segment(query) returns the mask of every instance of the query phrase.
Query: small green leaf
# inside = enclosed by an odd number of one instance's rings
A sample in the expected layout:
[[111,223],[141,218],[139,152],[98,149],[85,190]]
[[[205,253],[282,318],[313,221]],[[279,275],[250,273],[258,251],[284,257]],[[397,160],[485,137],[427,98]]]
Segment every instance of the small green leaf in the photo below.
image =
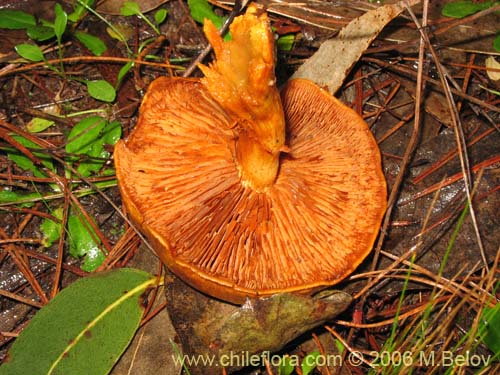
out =
[[5,190],[0,190],[0,204],[18,204],[22,207],[31,207],[35,204],[29,201],[41,198],[41,194],[37,193],[20,193],[15,191]]
[[103,132],[103,143],[106,144],[114,146],[118,141],[121,137],[122,134],[121,123],[117,121],[113,121],[113,122],[107,124]]
[[28,60],[35,62],[37,62],[45,60],[44,54],[43,53],[39,47],[35,45],[23,43],[16,46],[15,47],[16,52],[22,57]]
[[128,1],[128,2],[123,3],[123,4],[120,10],[121,15],[125,16],[140,15],[142,14],[140,10],[140,9],[139,5],[135,2]]
[[[66,150],[68,153],[88,155],[90,158],[82,158],[77,169],[78,173],[86,177],[90,176],[91,174],[99,171],[111,154],[103,148],[105,144],[114,145],[121,138],[121,125],[117,120],[110,123],[106,122],[102,117],[94,116],[81,121],[73,128],[68,137],[70,140],[66,146]],[[73,161],[79,160],[73,157]]]
[[167,16],[167,12],[168,13],[166,9],[160,9],[154,14],[154,18],[157,25],[159,25],[164,22]]
[[462,1],[457,1],[445,4],[442,10],[442,15],[448,17],[459,18],[463,18],[470,15],[489,8],[495,3],[491,1],[482,2]]
[[500,52],[500,32],[495,38],[493,42],[493,48],[498,52]]
[[295,35],[291,34],[287,35],[284,35],[278,38],[277,42],[277,46],[278,50],[285,51],[290,51],[292,50],[295,39]]
[[102,264],[106,257],[104,253],[97,247],[90,248],[86,255],[81,266],[82,271],[91,272],[95,271],[101,264]]
[[[15,149],[8,149],[7,154],[8,158],[15,163],[22,169],[27,171],[31,171],[35,177],[48,177],[39,167],[34,164],[32,160],[23,154],[19,151]],[[40,159],[43,165],[47,168],[53,171],[55,170],[50,156],[44,153],[33,151],[33,155]],[[33,150],[42,148],[30,140],[18,135],[14,135],[11,137],[24,146],[28,148]]]
[[94,55],[99,56],[107,50],[106,44],[99,38],[90,34],[79,31],[75,31],[75,36],[85,47],[89,49]]
[[104,259],[104,255],[100,247],[100,242],[97,235],[91,226],[78,209],[72,209],[68,221],[68,229],[69,251],[72,256],[76,258],[80,258],[84,257],[83,263],[81,268],[88,272],[92,272],[101,264]]
[[155,284],[155,278],[143,271],[125,268],[101,273],[81,279],[64,289],[44,307],[38,312],[9,349],[8,358],[0,368],[0,375],[9,375],[28,374],[32,375],[67,374],[103,375],[108,373],[130,342],[139,325],[144,310],[141,295]]
[[345,346],[344,345],[340,340],[336,339],[334,341],[336,346],[339,353],[339,354],[343,354],[344,350],[345,350]]
[[50,39],[54,37],[55,36],[54,29],[50,27],[44,26],[31,26],[26,29],[27,33],[28,36],[32,39],[38,41],[45,41]]
[[68,17],[69,20],[74,23],[78,22],[83,16],[86,12],[87,8],[81,4],[83,4],[88,5],[86,6],[90,8],[94,5],[94,0],[78,0],[73,12],[73,13],[69,14]]
[[89,151],[92,146],[92,144],[100,135],[106,124],[106,120],[104,118],[97,116],[92,116],[82,120],[72,128],[68,136],[68,142],[64,150],[68,153],[77,154],[84,154]]
[[[56,241],[60,238],[61,228],[61,223],[45,218],[40,225],[40,229],[43,235],[43,239],[42,242],[45,247],[49,247]],[[63,208],[58,208],[52,211],[52,215],[58,219],[62,219],[63,213]]]
[[54,121],[42,118],[34,117],[26,126],[27,130],[32,133],[37,133],[45,130],[51,126],[55,124],[55,122]]
[[482,319],[480,325],[480,330],[483,334],[482,336],[482,340],[486,345],[495,355],[495,357],[500,357],[500,303],[498,303],[492,308],[484,308],[482,315]]
[[203,23],[205,19],[209,19],[219,30],[221,28],[224,22],[225,18],[219,16],[214,12],[212,7],[207,0],[188,0],[188,7],[189,5],[191,15],[195,21],[199,23]]
[[307,375],[309,374],[316,368],[317,364],[317,360],[320,355],[321,355],[319,351],[313,351],[304,357],[301,368],[302,370],[303,375]]
[[121,68],[118,74],[116,87],[117,86],[119,86],[123,79],[130,70],[134,65],[134,63],[133,61],[129,61]]
[[25,12],[17,10],[1,9],[0,12],[0,28],[9,29],[24,29],[36,25],[36,21],[34,16]]
[[112,85],[107,82],[108,81],[102,80],[98,80],[96,81],[86,81],[87,88],[90,96],[98,100],[106,102],[113,102],[116,97],[116,92]]
[[68,18],[67,14],[59,3],[56,3],[54,9],[56,17],[55,16],[54,25],[54,31],[56,35],[59,44],[61,43],[62,37],[66,29],[67,23],[67,18]]
[[295,369],[290,356],[286,355],[281,358],[280,363],[278,369],[278,375],[291,375],[294,370]]

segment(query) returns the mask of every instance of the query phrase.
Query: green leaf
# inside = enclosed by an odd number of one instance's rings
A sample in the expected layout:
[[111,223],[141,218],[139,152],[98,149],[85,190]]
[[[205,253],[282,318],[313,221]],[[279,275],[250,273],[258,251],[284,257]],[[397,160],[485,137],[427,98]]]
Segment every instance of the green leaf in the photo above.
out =
[[[49,247],[56,241],[60,238],[61,228],[61,222],[56,222],[45,217],[40,226],[40,229],[43,235],[43,239],[42,242],[45,247]],[[63,208],[57,208],[50,213],[58,219],[62,219],[63,213]]]
[[493,48],[498,52],[500,52],[500,32],[495,38],[493,42]]
[[448,17],[459,18],[463,18],[478,12],[489,8],[495,4],[491,1],[482,2],[462,1],[457,1],[445,4],[442,10],[442,15]]
[[0,190],[0,204],[18,204],[22,207],[31,207],[35,204],[30,200],[38,199],[42,197],[42,195],[38,193],[21,193],[14,191],[4,190]]
[[32,40],[41,41],[45,41],[50,39],[54,37],[55,35],[54,29],[50,27],[44,26],[31,26],[26,29],[27,33],[27,34]]
[[69,14],[68,17],[69,20],[74,23],[78,22],[83,16],[86,12],[86,7],[81,4],[83,4],[88,5],[86,6],[90,8],[94,5],[94,0],[78,0],[73,12],[73,13]]
[[196,22],[203,23],[205,19],[209,19],[219,30],[221,28],[224,22],[225,18],[219,16],[214,12],[212,7],[207,0],[188,0],[188,7],[189,5],[191,15]]
[[22,57],[28,60],[35,62],[37,62],[45,60],[44,54],[43,53],[39,47],[35,45],[23,43],[16,46],[15,47],[16,52]]
[[24,29],[36,25],[36,21],[34,16],[25,12],[17,10],[1,9],[0,12],[0,28],[9,29]]
[[339,353],[339,354],[343,354],[343,353],[345,349],[345,347],[343,343],[339,340],[335,338],[334,342],[335,342],[336,347]]
[[85,154],[92,147],[92,143],[99,137],[101,132],[106,125],[106,121],[104,118],[97,116],[92,116],[82,120],[72,128],[68,136],[68,142],[64,150],[68,153],[77,154]]
[[286,355],[281,358],[280,363],[278,369],[278,375],[291,375],[294,370],[295,369],[290,356]]
[[79,31],[75,31],[75,36],[83,45],[91,51],[94,55],[99,56],[107,50],[106,44],[99,38],[90,34]]
[[321,355],[319,351],[313,351],[304,357],[301,368],[302,370],[303,375],[307,375],[309,374],[316,368],[317,364],[317,360],[320,355]]
[[33,133],[37,133],[45,130],[51,126],[55,124],[55,122],[54,121],[42,118],[35,117],[28,123],[26,127],[29,132]]
[[[15,149],[8,149],[7,154],[9,159],[18,165],[21,169],[32,172],[34,176],[39,177],[47,177],[47,175],[37,166],[33,163],[33,161],[19,151]],[[53,171],[55,170],[52,160],[50,156],[46,154],[34,151],[33,150],[33,155],[40,159],[43,165],[47,168]],[[41,149],[41,147],[33,142],[21,136],[17,135],[14,135],[11,137],[21,144],[29,149]]]
[[119,86],[123,79],[130,70],[134,65],[134,63],[133,61],[129,61],[121,68],[118,74],[116,87],[117,86]]
[[101,137],[95,140],[92,144],[90,148],[85,154],[91,157],[89,160],[83,160],[77,168],[78,173],[86,177],[90,176],[93,173],[98,172],[109,158],[110,154],[104,147],[105,144],[111,145],[115,145],[121,137],[121,124],[117,121],[106,124],[105,128],[103,129]]
[[167,16],[167,12],[168,13],[166,9],[160,9],[154,14],[154,18],[157,25],[159,25],[164,22]]
[[66,151],[69,153],[89,155],[90,159],[83,159],[77,169],[78,173],[86,177],[90,176],[91,174],[100,170],[110,155],[104,148],[104,144],[114,145],[121,137],[121,125],[117,120],[110,123],[106,122],[102,117],[94,116],[81,121],[73,128],[68,137],[70,140],[66,146]]
[[106,102],[113,102],[116,97],[116,92],[112,85],[107,82],[108,81],[102,80],[98,80],[96,81],[86,81],[87,88],[90,96],[98,100]]
[[101,264],[105,257],[100,247],[100,241],[97,235],[89,223],[77,208],[71,210],[71,213],[68,219],[68,228],[69,250],[71,255],[76,258],[80,258],[84,257],[82,267],[81,265],[82,270],[89,272],[93,271]]
[[277,43],[277,48],[282,51],[291,51],[295,40],[295,35],[291,34],[287,35],[284,35],[278,38]]
[[112,123],[107,124],[105,128],[103,134],[104,132],[103,138],[104,144],[115,145],[121,137],[122,134],[121,123],[117,121],[110,122]]
[[59,44],[61,43],[62,37],[66,29],[68,16],[67,15],[67,14],[59,3],[56,3],[54,8],[56,17],[55,16],[54,27],[54,31],[56,35]]
[[121,15],[126,16],[138,15],[142,15],[139,5],[135,2],[131,2],[129,1],[124,3],[120,9],[120,11]]
[[492,308],[485,307],[483,311],[480,327],[480,332],[484,333],[482,336],[482,340],[486,345],[495,355],[495,357],[500,357],[500,303],[498,303]]
[[0,375],[17,375],[21,374],[40,375],[55,374],[88,375],[100,375],[107,374],[128,345],[139,325],[144,310],[141,295],[155,283],[155,278],[143,271],[125,268],[101,273],[78,280],[62,291],[37,313],[13,344],[8,354],[8,359],[0,369]]

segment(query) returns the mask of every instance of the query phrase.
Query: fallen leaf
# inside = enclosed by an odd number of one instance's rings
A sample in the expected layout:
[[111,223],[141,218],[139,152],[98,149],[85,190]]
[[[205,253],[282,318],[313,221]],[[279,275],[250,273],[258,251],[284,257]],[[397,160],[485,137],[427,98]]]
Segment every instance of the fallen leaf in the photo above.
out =
[[[496,60],[492,55],[485,60],[485,64],[487,69],[487,74],[490,79],[494,81],[500,80],[500,63],[496,61]],[[495,69],[498,71],[493,71],[489,69]]]
[[[382,30],[389,22],[400,14],[405,8],[404,2],[397,2],[399,3],[383,6],[368,12],[357,18],[352,21],[339,32],[338,36],[323,43],[315,54],[308,59],[295,73],[291,78],[304,78],[310,80],[323,87],[327,88],[332,95],[340,88],[344,80],[351,68],[359,59],[363,53]],[[413,0],[405,2],[410,6],[417,4],[421,0]]]

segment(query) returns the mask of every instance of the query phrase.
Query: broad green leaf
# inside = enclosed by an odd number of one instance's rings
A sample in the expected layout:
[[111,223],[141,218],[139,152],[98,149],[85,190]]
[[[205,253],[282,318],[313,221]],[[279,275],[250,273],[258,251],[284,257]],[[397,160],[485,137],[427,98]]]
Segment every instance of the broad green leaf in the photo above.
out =
[[442,15],[448,17],[459,18],[463,18],[478,12],[482,10],[487,9],[494,5],[494,2],[490,1],[483,2],[461,1],[458,1],[445,4],[442,10]]
[[68,136],[68,142],[64,150],[68,153],[79,154],[84,154],[92,147],[92,143],[99,137],[101,132],[106,125],[106,121],[104,118],[97,116],[92,116],[82,120],[72,128]]
[[[42,243],[45,247],[49,247],[56,241],[60,238],[61,228],[61,222],[56,222],[45,217],[40,226],[40,229],[43,235]],[[62,219],[63,213],[63,208],[57,208],[50,213],[58,219]]]
[[126,268],[96,274],[79,280],[64,289],[44,307],[38,312],[16,340],[9,351],[8,358],[0,368],[0,375],[18,375],[22,374],[37,375],[100,375],[107,374],[128,345],[139,325],[144,310],[141,295],[155,284],[155,278],[144,271]]
[[15,47],[16,52],[22,57],[28,60],[35,62],[37,62],[45,60],[45,59],[44,55],[42,51],[38,46],[30,44],[23,43],[16,46]]
[[[47,175],[26,156],[17,150],[8,148],[7,155],[9,159],[18,165],[21,169],[32,172],[34,176],[39,177],[47,177]],[[50,156],[46,154],[34,151],[33,150],[33,155],[40,159],[43,165],[47,168],[53,171],[55,170],[52,160]],[[14,135],[11,137],[24,146],[30,149],[41,149],[41,147],[33,142],[21,136],[17,135]]]
[[482,319],[480,327],[480,332],[483,332],[482,340],[486,345],[495,355],[495,357],[500,357],[500,303],[498,303],[492,308],[484,308],[482,315]]
[[62,36],[66,30],[67,22],[67,15],[60,4],[56,3],[54,8],[55,14],[54,27],[54,31],[56,35],[59,44],[60,42],[61,44]]
[[102,80],[98,80],[96,81],[86,81],[87,88],[90,96],[98,100],[106,102],[113,102],[116,97],[116,92],[112,85],[107,82],[108,81]]
[[78,22],[83,16],[86,12],[86,7],[82,5],[83,4],[87,5],[87,7],[92,7],[94,3],[94,0],[78,0],[75,7],[73,13],[69,14],[68,17],[69,20],[74,23]]
[[278,369],[278,375],[291,375],[294,370],[294,366],[292,363],[291,357],[287,355],[286,355],[281,358],[280,363]]
[[83,45],[91,51],[94,55],[99,56],[107,50],[106,44],[99,38],[90,34],[80,31],[76,31],[74,35]]
[[317,360],[320,355],[321,355],[319,351],[313,351],[304,357],[301,368],[302,370],[303,375],[307,375],[309,374],[316,368],[317,364]]
[[36,25],[36,21],[34,16],[19,10],[1,9],[0,12],[0,28],[9,29],[24,29]]
[[31,39],[38,41],[45,41],[55,37],[55,33],[53,28],[45,26],[40,26],[36,25],[38,26],[33,26],[26,28],[27,34]]
[[159,9],[154,15],[155,22],[159,25],[164,22],[167,16],[167,12],[168,13],[166,9]]
[[29,132],[33,133],[37,133],[45,130],[51,126],[56,123],[54,121],[42,118],[34,117],[26,126]]
[[121,15],[125,16],[140,15],[142,14],[139,5],[135,2],[131,2],[129,1],[124,3],[120,9],[120,11]]
[[219,30],[222,26],[225,18],[219,16],[214,12],[212,7],[207,0],[188,0],[188,7],[189,5],[191,15],[196,22],[203,23],[205,19],[209,19]]
[[123,79],[130,70],[134,65],[134,63],[133,61],[129,61],[121,68],[118,74],[116,87],[117,86],[119,86]]
[[71,210],[68,220],[68,229],[69,251],[72,256],[76,258],[84,258],[83,263],[81,267],[84,271],[91,272],[95,270],[100,265],[104,259],[104,255],[100,247],[100,242],[95,232],[85,218],[77,208]]

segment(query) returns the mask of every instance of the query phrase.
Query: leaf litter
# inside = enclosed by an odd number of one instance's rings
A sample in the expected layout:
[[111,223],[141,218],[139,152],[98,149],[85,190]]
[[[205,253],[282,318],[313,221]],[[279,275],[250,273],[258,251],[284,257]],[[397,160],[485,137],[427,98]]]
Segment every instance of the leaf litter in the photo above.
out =
[[[498,211],[500,207],[498,129],[498,96],[484,88],[498,91],[498,84],[490,78],[486,58],[490,53],[495,31],[495,9],[457,21],[443,17],[440,12],[445,2],[437,1],[429,4],[429,29],[439,47],[438,55],[448,74],[463,86],[452,89],[463,129],[473,182],[472,186],[476,224],[467,213],[456,238],[452,236],[461,214],[467,211],[467,202],[451,116],[434,62],[427,55],[423,61],[417,58],[419,35],[403,4],[399,4],[402,15],[386,26],[382,23],[352,52],[355,56],[338,66],[340,79],[335,77],[336,64],[331,63],[331,73],[315,72],[312,79],[327,79],[324,84],[364,116],[380,143],[389,189],[401,174],[403,178],[386,232],[381,258],[373,270],[384,282],[376,284],[361,272],[371,269],[366,263],[344,287],[355,295],[365,297],[364,306],[365,322],[375,322],[396,311],[395,299],[404,287],[393,267],[401,267],[409,258],[408,250],[415,249],[415,264],[429,271],[428,282],[440,284],[431,275],[439,275],[443,258],[448,260],[441,276],[470,291],[467,303],[477,309],[479,298],[475,284],[480,283],[486,291],[489,285],[479,272],[487,269],[478,248],[474,225],[479,228],[489,266],[496,267],[500,241]],[[66,235],[44,248],[43,239],[54,231],[42,229],[48,214],[58,222],[68,221],[70,207],[77,199],[99,232],[91,236],[93,242],[103,242],[104,268],[133,264],[139,241],[115,209],[121,203],[115,185],[105,190],[111,203],[98,194],[76,195],[78,187],[88,187],[90,191],[111,178],[104,171],[110,171],[111,142],[97,146],[102,153],[84,154],[64,165],[70,132],[83,117],[66,117],[73,112],[95,110],[114,114],[108,119],[119,121],[125,135],[133,125],[133,115],[142,89],[157,75],[181,75],[182,71],[168,65],[187,64],[205,45],[199,26],[192,22],[185,4],[177,1],[157,5],[168,9],[167,23],[162,24],[163,40],[147,45],[139,60],[144,62],[147,54],[167,58],[168,62],[152,60],[133,66],[117,93],[116,105],[111,108],[87,95],[85,86],[77,81],[67,80],[39,67],[18,65],[13,47],[27,41],[16,31],[6,33],[0,77],[3,94],[0,100],[2,134],[25,136],[45,151],[16,152],[33,164],[21,166],[8,156],[13,145],[3,144],[1,179],[3,192],[49,196],[57,185],[63,191],[59,199],[35,201],[30,207],[13,204],[2,206],[0,234],[4,242],[0,255],[0,278],[2,321],[1,327],[4,356],[8,345],[41,305],[57,290],[85,274],[79,260],[68,256],[70,241]],[[328,46],[341,27],[375,5],[357,0],[350,5],[312,2],[301,3],[271,2],[269,8],[276,20],[298,28],[292,51],[278,52],[280,76],[287,79],[320,46]],[[64,72],[93,81],[102,79],[114,84],[121,65],[108,63],[106,59],[127,57],[126,48],[115,48],[100,60],[88,55],[89,61],[68,62]],[[25,133],[24,128],[33,118],[33,110],[54,105],[59,106],[53,125],[37,134]],[[362,328],[364,336],[351,330],[349,346],[376,349],[388,336],[381,328]],[[316,348],[337,352],[328,332],[290,349],[290,353],[311,352]],[[115,15],[111,22],[127,23],[137,42],[144,42],[155,34],[145,24]],[[415,100],[421,100],[424,108],[419,139],[414,153],[406,150],[413,128]],[[430,290],[415,278],[405,300],[407,310],[418,305],[415,295],[431,300]],[[97,36],[104,40],[109,37],[101,21],[91,15],[83,18],[83,29],[99,30]],[[73,42],[64,47],[64,59],[88,54],[86,47]],[[415,82],[418,64],[424,64],[424,92],[419,94]],[[76,171],[89,160],[97,161],[100,168],[90,169],[83,181]],[[26,2],[20,6],[36,15],[52,13],[38,5],[29,6]],[[57,47],[43,53],[54,66],[58,65]],[[462,294],[447,288],[449,294],[441,295],[449,303]],[[341,323],[334,328],[347,337],[349,326]],[[325,57],[334,62],[341,53],[334,49]],[[447,334],[461,330],[450,322]],[[55,213],[62,208],[67,211],[65,218]],[[402,171],[401,162],[407,156],[409,163]],[[357,308],[342,319],[352,320]],[[31,50],[35,60],[40,60],[39,51]],[[421,17],[422,6],[415,6],[414,11]],[[446,32],[452,24],[457,32]],[[24,142],[29,151],[34,144]],[[37,114],[46,117],[41,109]]]

